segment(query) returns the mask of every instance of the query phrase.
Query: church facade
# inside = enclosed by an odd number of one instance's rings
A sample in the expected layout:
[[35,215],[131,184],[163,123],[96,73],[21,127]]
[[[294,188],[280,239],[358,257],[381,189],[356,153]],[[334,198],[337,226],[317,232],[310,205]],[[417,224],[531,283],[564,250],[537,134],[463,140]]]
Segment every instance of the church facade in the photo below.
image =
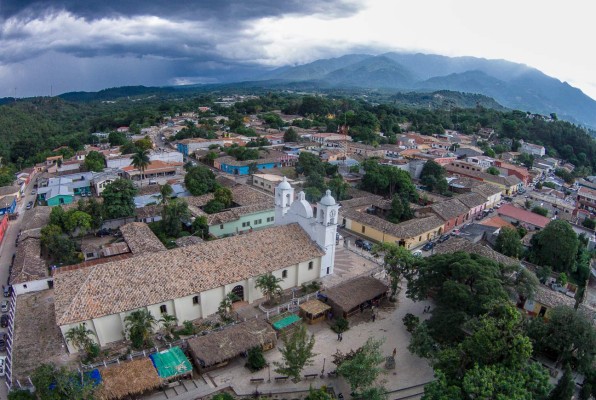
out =
[[305,197],[305,192],[300,192],[296,197],[294,190],[284,177],[282,181],[275,189],[275,225],[286,225],[292,223],[298,223],[302,228],[321,249],[325,253],[321,260],[321,268],[319,278],[333,273],[335,260],[336,239],[338,216],[340,206],[331,195],[330,189],[326,193],[316,205],[314,209]]

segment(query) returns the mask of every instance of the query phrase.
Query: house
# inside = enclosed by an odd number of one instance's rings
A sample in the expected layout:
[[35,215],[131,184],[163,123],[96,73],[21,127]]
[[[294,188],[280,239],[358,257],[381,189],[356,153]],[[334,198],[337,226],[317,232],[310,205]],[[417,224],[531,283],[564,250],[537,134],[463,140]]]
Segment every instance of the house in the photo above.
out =
[[163,244],[151,230],[147,224],[142,222],[131,222],[120,227],[120,231],[125,242],[133,255],[143,255],[149,253],[161,252],[167,249]]
[[433,213],[445,221],[443,229],[443,233],[449,232],[456,227],[465,222],[469,219],[470,208],[461,202],[457,197],[453,199],[447,200],[433,204],[429,207],[421,209],[417,212],[424,213],[425,211]]
[[102,172],[94,175],[91,180],[91,184],[97,196],[100,196],[108,185],[113,182],[121,178],[122,171],[118,169],[106,169]]
[[181,174],[183,163],[179,162],[172,162],[170,163],[158,160],[150,162],[143,172],[131,165],[122,168],[123,176],[127,179],[138,181],[142,179],[148,179],[162,177],[173,176]]
[[517,207],[511,204],[504,204],[497,211],[499,216],[503,219],[515,225],[519,225],[523,226],[529,230],[536,230],[543,229],[550,222],[549,218],[540,215]]
[[455,198],[469,208],[469,212],[468,215],[470,219],[477,215],[485,209],[486,209],[489,203],[486,197],[478,193],[474,192],[464,194],[460,195]]
[[[267,192],[274,193],[276,186],[283,180],[282,176],[270,174],[257,174],[252,174],[252,185],[267,191]],[[291,184],[294,184],[294,181],[288,179],[287,181]]]
[[495,262],[506,266],[511,265],[518,265],[520,264],[519,260],[509,257],[491,249],[490,247],[461,238],[453,238],[441,243],[437,243],[433,249],[434,254],[446,254],[458,252],[466,253],[469,256],[475,255],[490,259]]
[[63,157],[62,155],[58,155],[56,156],[50,156],[46,158],[46,166],[50,166],[61,163],[63,159]]
[[531,176],[529,172],[526,168],[519,166],[514,165],[500,160],[495,160],[494,166],[505,176],[513,175],[522,181],[523,185],[526,186],[531,182]]
[[[230,237],[186,247],[143,254],[132,258],[66,271],[56,271],[54,278],[56,322],[64,336],[72,328],[84,323],[94,334],[101,346],[123,339],[125,317],[135,310],[146,309],[158,320],[165,313],[175,316],[178,322],[203,318],[216,313],[220,303],[228,293],[233,292],[242,300],[251,303],[264,296],[255,286],[255,278],[269,272],[281,279],[280,285],[285,290],[319,278],[321,260],[324,253],[298,224],[294,223],[253,232],[249,234]],[[67,342],[70,352],[78,350]]]
[[0,204],[4,203],[4,197],[10,196],[14,197],[17,201],[20,200],[21,196],[21,187],[18,185],[9,185],[11,186],[6,186],[0,187]]
[[454,162],[444,167],[448,173],[458,176],[463,176],[478,180],[482,182],[488,182],[501,188],[504,195],[512,195],[522,188],[522,183],[520,179],[513,175],[507,176],[496,176],[479,170],[479,167],[468,163],[460,162]]
[[525,142],[522,140],[520,140],[520,146],[519,150],[521,153],[533,155],[537,157],[543,157],[545,154],[545,150],[544,146],[532,144],[532,143]]
[[11,214],[15,213],[17,203],[16,196],[12,195],[8,196],[4,196],[1,200],[0,198],[0,215]]
[[145,223],[156,222],[162,220],[162,216],[163,206],[161,205],[148,205],[143,207],[137,208],[135,210],[135,217],[136,221]]
[[577,201],[580,207],[584,209],[588,210],[592,212],[596,211],[596,190],[583,186],[578,189],[577,196]]
[[[150,152],[148,156],[150,161],[162,161],[166,163],[184,163],[184,158],[183,154],[177,151],[165,149],[158,149]],[[107,158],[106,163],[107,168],[114,169],[114,170],[132,165],[132,155],[117,155],[119,156],[111,157]]]
[[202,209],[208,202],[214,198],[213,192],[202,196],[192,196],[185,199],[189,206],[189,210],[194,217],[204,216],[207,220],[209,227],[209,234],[216,237],[223,237],[233,235],[246,233],[256,229],[262,229],[273,225],[275,220],[274,203],[273,198],[247,185],[237,185],[230,188],[232,195],[232,204],[230,208],[214,214],[206,214]]
[[345,224],[345,228],[375,242],[385,243],[394,243],[409,249],[423,245],[429,241],[441,235],[443,232],[445,221],[435,215],[426,217],[413,219],[396,224],[390,222],[375,215],[372,215],[356,208],[342,209],[341,213],[342,219],[342,224]]
[[354,142],[348,142],[347,147],[348,153],[360,155],[367,158],[373,157],[377,157],[382,158],[385,156],[385,150],[381,147],[377,147],[360,143]]
[[278,168],[282,166],[282,161],[279,159],[271,158],[254,160],[238,161],[233,157],[227,156],[214,159],[214,167],[224,172],[235,175],[249,175],[251,171],[251,165],[255,166],[256,170],[263,170],[267,169]]
[[481,170],[485,170],[490,167],[495,163],[494,159],[490,157],[482,155],[477,155],[479,156],[470,156],[466,158],[466,161],[471,164],[473,164],[479,166]]

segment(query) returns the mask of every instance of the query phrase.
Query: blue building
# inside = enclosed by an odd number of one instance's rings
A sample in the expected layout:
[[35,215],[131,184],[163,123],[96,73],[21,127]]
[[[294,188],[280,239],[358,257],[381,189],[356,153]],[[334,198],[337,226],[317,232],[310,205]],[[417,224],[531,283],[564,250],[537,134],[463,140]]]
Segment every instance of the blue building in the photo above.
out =
[[15,213],[17,203],[16,200],[16,196],[10,195],[12,196],[6,196],[0,200],[0,215]]
[[214,167],[224,172],[235,175],[249,175],[250,165],[254,163],[259,171],[269,169],[278,168],[282,166],[282,161],[274,159],[262,159],[256,160],[236,161],[233,157],[225,156],[214,160]]

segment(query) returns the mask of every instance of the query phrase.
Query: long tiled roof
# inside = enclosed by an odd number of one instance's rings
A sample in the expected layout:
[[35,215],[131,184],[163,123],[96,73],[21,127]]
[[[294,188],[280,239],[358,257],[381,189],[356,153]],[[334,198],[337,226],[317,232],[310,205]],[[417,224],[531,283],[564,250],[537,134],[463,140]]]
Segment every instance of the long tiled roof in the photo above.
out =
[[127,224],[120,227],[120,231],[122,232],[123,238],[128,245],[132,253],[136,255],[148,252],[158,252],[167,249],[151,230],[148,225],[142,222],[133,222],[128,224]]
[[476,254],[502,264],[507,265],[518,265],[519,261],[495,251],[488,247],[481,244],[472,242],[461,238],[452,238],[442,243],[438,243],[433,250],[435,254],[439,254],[452,253],[462,251],[467,253]]
[[470,208],[476,207],[484,204],[487,200],[487,198],[479,193],[472,192],[470,193],[464,194],[457,197],[458,200],[466,206]]
[[402,239],[413,238],[431,230],[440,228],[444,225],[444,221],[438,217],[433,215],[428,217],[413,219],[396,224],[390,222],[382,218],[363,212],[358,211],[354,209],[347,209],[341,208],[340,215],[351,220],[361,223],[383,232]]
[[46,206],[36,206],[31,210],[27,211],[23,217],[23,220],[21,226],[21,231],[24,232],[30,229],[36,229],[45,227],[49,223],[51,211],[52,207]]
[[526,223],[543,228],[550,222],[550,219],[541,215],[516,207],[510,204],[505,204],[498,209],[498,214],[507,217]]
[[10,186],[6,186],[0,187],[0,196],[3,196],[15,194],[18,192],[19,192],[20,188],[18,185],[14,185]]
[[491,184],[485,183],[487,184],[482,184],[472,188],[471,191],[475,193],[478,193],[484,196],[488,199],[489,197],[499,193],[502,191],[496,186]]
[[246,234],[156,253],[151,253],[91,267],[56,273],[54,279],[56,316],[58,325],[64,325],[135,309],[149,305],[198,293],[277,270],[319,257],[324,254],[297,223],[260,230]]
[[469,208],[456,198],[448,200],[433,204],[431,208],[433,212],[446,221],[463,215],[469,213]]
[[42,279],[49,276],[45,262],[41,257],[41,244],[40,239],[31,237],[19,242],[19,245],[16,250],[16,256],[14,261],[10,280],[11,284],[17,284]]

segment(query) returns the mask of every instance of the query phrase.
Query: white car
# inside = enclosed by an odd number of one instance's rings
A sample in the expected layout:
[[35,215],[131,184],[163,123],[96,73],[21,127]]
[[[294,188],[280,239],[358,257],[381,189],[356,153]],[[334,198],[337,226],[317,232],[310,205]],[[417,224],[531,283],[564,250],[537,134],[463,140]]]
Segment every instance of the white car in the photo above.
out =
[[5,376],[5,374],[6,360],[7,356],[0,356],[0,376]]
[[412,252],[412,255],[416,257],[421,257],[422,255],[422,251],[420,250],[416,250]]

